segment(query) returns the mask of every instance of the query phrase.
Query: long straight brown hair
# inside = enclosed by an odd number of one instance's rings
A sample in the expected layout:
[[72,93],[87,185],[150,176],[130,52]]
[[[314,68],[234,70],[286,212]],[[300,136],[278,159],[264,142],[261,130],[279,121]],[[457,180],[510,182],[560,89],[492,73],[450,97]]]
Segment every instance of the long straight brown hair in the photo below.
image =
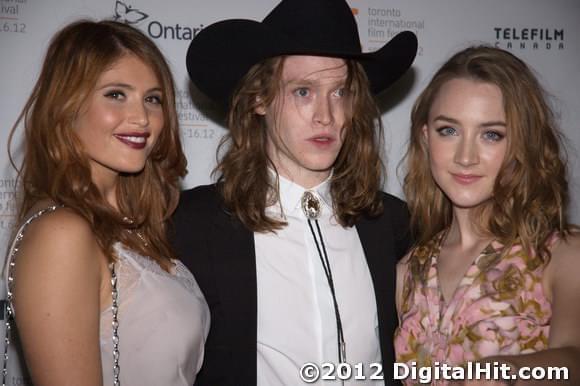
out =
[[501,90],[506,117],[508,146],[506,157],[495,182],[491,199],[476,210],[480,213],[473,217],[484,219],[485,223],[477,224],[483,232],[497,239],[508,247],[519,241],[529,253],[536,253],[545,261],[549,256],[547,241],[554,231],[558,231],[564,238],[570,229],[566,216],[568,197],[568,185],[564,150],[561,145],[562,137],[558,129],[545,92],[530,68],[521,60],[509,52],[489,46],[478,46],[465,49],[455,54],[437,71],[428,85],[415,102],[411,115],[411,130],[409,147],[405,157],[407,172],[404,183],[404,190],[411,213],[411,223],[418,245],[424,245],[438,233],[452,224],[452,205],[431,176],[428,153],[422,129],[427,123],[431,107],[441,87],[451,79],[464,78],[495,85]]
[[[231,100],[227,122],[229,133],[222,140],[218,149],[225,151],[213,173],[218,176],[219,187],[226,207],[249,229],[256,232],[269,232],[283,227],[286,223],[266,216],[266,208],[279,200],[278,183],[270,178],[268,168],[277,172],[275,165],[267,154],[267,130],[264,117],[255,112],[260,105],[271,105],[282,86],[282,72],[285,56],[268,59],[253,66],[242,80]],[[330,187],[336,217],[342,226],[352,226],[361,215],[375,216],[381,213],[383,209],[380,193],[384,168],[381,159],[383,135],[379,111],[369,90],[368,81],[362,66],[353,60],[345,60],[347,67],[346,87],[351,97],[351,106],[348,106],[343,146],[334,164]]]
[[[38,200],[49,199],[75,211],[89,222],[101,247],[109,259],[113,262],[112,244],[118,240],[130,248],[154,259],[167,269],[169,260],[173,255],[165,234],[165,221],[176,207],[179,194],[178,180],[185,174],[186,161],[181,147],[175,101],[174,84],[170,70],[162,54],[153,42],[137,29],[114,21],[94,21],[82,20],[66,26],[53,37],[47,51],[39,77],[10,135],[11,140],[22,121],[25,129],[24,144],[24,160],[18,176],[20,192],[19,220],[21,220]],[[136,56],[152,69],[162,87],[164,126],[142,172],[120,175],[117,189],[118,211],[109,205],[92,181],[88,158],[74,130],[74,122],[101,75],[123,56],[128,54]],[[131,229],[138,230],[144,240],[137,236],[137,232],[126,232]]]

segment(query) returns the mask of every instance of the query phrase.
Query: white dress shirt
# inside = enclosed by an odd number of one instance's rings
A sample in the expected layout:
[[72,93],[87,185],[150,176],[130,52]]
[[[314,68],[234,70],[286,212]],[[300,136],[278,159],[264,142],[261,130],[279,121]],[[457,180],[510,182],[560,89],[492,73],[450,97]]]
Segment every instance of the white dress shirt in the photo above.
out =
[[[266,209],[269,216],[285,220],[289,224],[275,233],[254,233],[257,276],[257,386],[293,385],[303,385],[299,372],[304,363],[311,362],[319,365],[325,362],[338,363],[337,327],[332,295],[314,240],[301,206],[301,197],[306,189],[280,176],[280,202]],[[322,211],[319,221],[331,268],[338,306],[341,317],[346,345],[346,356],[348,364],[364,363],[364,374],[367,378],[372,372],[369,368],[370,363],[381,362],[376,302],[371,277],[356,227],[346,228],[339,225],[333,215],[329,179],[311,190],[322,201]],[[377,384],[370,381],[355,381],[354,376],[344,384]],[[336,384],[331,381],[319,381],[324,384]]]

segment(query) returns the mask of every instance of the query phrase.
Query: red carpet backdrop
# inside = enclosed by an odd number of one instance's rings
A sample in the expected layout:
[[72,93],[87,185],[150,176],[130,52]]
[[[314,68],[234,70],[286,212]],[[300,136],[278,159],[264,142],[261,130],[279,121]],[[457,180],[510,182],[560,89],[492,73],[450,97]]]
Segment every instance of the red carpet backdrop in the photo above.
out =
[[[384,189],[402,198],[401,176],[397,174],[397,167],[406,147],[410,109],[414,100],[439,65],[454,52],[472,44],[487,43],[506,49],[523,59],[537,72],[546,89],[553,97],[552,101],[562,129],[568,140],[571,192],[571,221],[580,224],[580,23],[580,2],[576,0],[513,0],[508,2],[500,0],[348,0],[358,23],[363,50],[371,51],[381,46],[399,31],[412,30],[418,34],[419,52],[411,72],[380,98],[385,132],[388,177]],[[6,148],[9,132],[35,82],[47,44],[54,32],[64,25],[79,18],[115,18],[139,28],[154,40],[166,55],[172,67],[177,86],[177,102],[189,173],[183,183],[184,188],[211,182],[210,173],[215,164],[215,149],[225,130],[219,123],[220,115],[189,83],[185,66],[185,55],[190,40],[205,26],[224,18],[244,18],[260,20],[273,8],[278,0],[178,0],[166,1],[144,0],[106,0],[98,1],[70,0],[0,0],[0,257],[2,264],[16,213],[16,173],[10,165]],[[30,382],[16,367],[8,379],[8,385],[26,385]],[[20,129],[12,147],[17,163],[21,160]],[[6,297],[3,280],[0,288],[0,299]]]

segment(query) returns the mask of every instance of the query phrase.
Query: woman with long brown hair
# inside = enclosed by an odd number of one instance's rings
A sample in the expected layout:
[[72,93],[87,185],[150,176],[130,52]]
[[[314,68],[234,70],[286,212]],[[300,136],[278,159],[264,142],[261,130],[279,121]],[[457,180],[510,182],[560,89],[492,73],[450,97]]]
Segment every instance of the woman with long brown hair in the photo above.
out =
[[34,384],[50,385],[192,385],[203,358],[203,346],[209,325],[207,305],[191,273],[174,258],[166,237],[165,222],[176,207],[179,195],[178,179],[185,174],[186,161],[181,149],[172,75],[162,54],[152,41],[135,28],[113,21],[79,21],[66,26],[54,36],[48,49],[39,78],[12,134],[20,122],[24,122],[24,161],[19,173],[20,198],[19,227],[8,255],[7,270],[10,313],[14,316],[26,363]]
[[[449,366],[466,366],[469,362],[504,363],[510,367],[510,376],[520,376],[518,368],[553,365],[569,368],[569,384],[578,384],[580,356],[580,308],[579,264],[580,236],[566,218],[568,191],[565,162],[559,131],[543,90],[530,68],[513,54],[493,47],[481,46],[468,48],[454,55],[438,70],[413,107],[410,144],[406,157],[407,174],[404,187],[417,240],[415,247],[398,266],[397,302],[400,324],[395,336],[397,361],[421,367]],[[506,380],[466,381],[469,385],[505,384]],[[524,382],[517,380],[517,384],[545,384],[545,380]]]

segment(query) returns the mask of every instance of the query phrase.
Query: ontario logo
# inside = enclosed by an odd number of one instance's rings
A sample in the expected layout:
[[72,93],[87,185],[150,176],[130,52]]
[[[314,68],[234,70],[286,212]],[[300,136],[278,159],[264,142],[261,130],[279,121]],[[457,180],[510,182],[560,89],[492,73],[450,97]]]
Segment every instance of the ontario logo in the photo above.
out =
[[130,6],[119,0],[117,0],[115,4],[114,17],[115,20],[129,24],[137,24],[147,18],[149,18],[147,14],[141,11]]
[[142,24],[138,27],[149,35],[148,36],[154,39],[179,40],[191,40],[204,28],[203,23],[196,27],[192,27],[176,23],[168,23],[156,20],[147,13],[140,9],[132,5],[126,3],[120,0],[116,0],[114,7],[114,19],[121,22],[132,25],[137,25]]
[[565,46],[564,42],[565,32],[564,28],[527,28],[505,27],[494,27],[495,46],[499,48],[509,49],[530,50],[563,50]]

